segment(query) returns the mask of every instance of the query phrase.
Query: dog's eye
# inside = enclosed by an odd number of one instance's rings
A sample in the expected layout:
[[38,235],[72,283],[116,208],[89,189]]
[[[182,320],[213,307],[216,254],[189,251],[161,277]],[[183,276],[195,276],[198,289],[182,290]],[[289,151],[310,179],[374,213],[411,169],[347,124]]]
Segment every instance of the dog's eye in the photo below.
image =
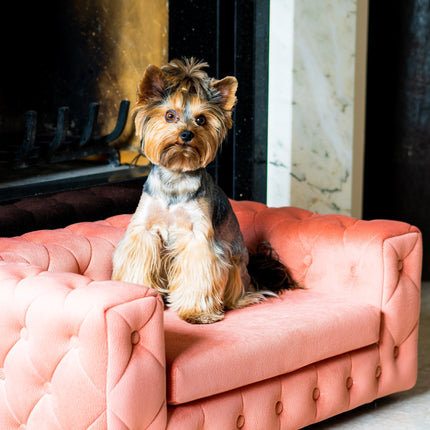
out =
[[202,126],[206,124],[206,117],[204,115],[200,115],[196,117],[195,121],[197,125]]
[[177,119],[178,118],[176,112],[173,110],[168,110],[165,115],[165,118],[167,122],[175,122]]

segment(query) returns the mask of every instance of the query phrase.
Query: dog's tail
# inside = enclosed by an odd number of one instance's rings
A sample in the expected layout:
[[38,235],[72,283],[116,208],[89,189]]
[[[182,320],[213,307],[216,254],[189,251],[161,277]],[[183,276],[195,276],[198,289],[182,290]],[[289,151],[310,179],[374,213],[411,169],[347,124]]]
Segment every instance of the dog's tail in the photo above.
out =
[[259,290],[268,290],[278,294],[287,289],[297,289],[302,288],[293,278],[288,268],[280,262],[279,256],[268,242],[261,242],[257,247],[256,252],[249,252],[249,257],[248,272],[251,278],[251,281],[255,288]]

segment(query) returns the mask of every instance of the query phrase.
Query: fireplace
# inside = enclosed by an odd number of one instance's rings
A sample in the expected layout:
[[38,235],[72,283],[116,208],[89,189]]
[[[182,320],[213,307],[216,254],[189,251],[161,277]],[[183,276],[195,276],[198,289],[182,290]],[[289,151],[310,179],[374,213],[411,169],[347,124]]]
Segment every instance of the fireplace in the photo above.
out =
[[[130,162],[137,154],[129,110],[130,102],[134,97],[136,84],[150,56],[153,61],[164,61],[162,42],[153,43],[151,33],[156,34],[151,26],[139,31],[139,17],[148,15],[160,24],[164,18],[166,22],[157,36],[167,46],[167,13],[164,2],[127,2],[134,9],[127,14],[120,10],[121,3],[108,0],[75,0],[65,4],[53,1],[36,4],[9,4],[3,13],[19,32],[19,36],[9,34],[11,26],[1,28],[4,51],[3,58],[9,61],[1,67],[0,128],[0,203],[9,203],[26,197],[145,178],[150,167],[140,159],[140,165],[130,166]],[[135,54],[139,50],[130,43],[140,44],[142,38],[153,44],[153,51],[149,50],[147,55]],[[128,63],[123,60],[125,56],[130,57]],[[149,8],[143,3],[152,3]],[[163,3],[164,8],[156,9]]]
[[[174,57],[194,56],[210,63],[209,75],[221,78],[227,75],[236,75],[240,82],[234,128],[223,145],[221,152],[208,169],[231,198],[265,201],[267,109],[267,48],[269,5],[263,0],[208,0],[202,1],[172,0],[167,3],[163,0],[75,0],[66,3],[49,0],[41,4],[31,3],[24,5],[10,2],[3,13],[19,32],[19,36],[9,34],[11,26],[1,28],[4,45],[3,57],[9,61],[0,70],[0,215],[7,213],[8,224],[1,219],[2,235],[18,234],[33,229],[58,227],[71,221],[90,220],[134,210],[150,166],[144,157],[138,157],[139,143],[136,139],[129,110],[135,98],[136,86],[147,64],[162,65]],[[127,196],[127,204],[115,208],[115,212],[85,209],[81,217],[70,219],[60,212],[53,219],[49,215],[58,199],[55,195],[76,200],[81,194],[89,205],[107,186],[111,191],[116,183],[116,191],[112,194]],[[46,206],[46,222],[19,222],[16,207],[30,212],[33,220],[38,218]],[[57,199],[49,205],[49,198]]]

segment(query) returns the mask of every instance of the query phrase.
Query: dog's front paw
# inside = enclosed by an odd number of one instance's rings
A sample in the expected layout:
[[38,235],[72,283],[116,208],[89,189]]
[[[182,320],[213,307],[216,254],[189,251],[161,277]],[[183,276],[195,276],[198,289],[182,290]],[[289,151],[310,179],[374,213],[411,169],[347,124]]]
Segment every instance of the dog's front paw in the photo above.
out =
[[179,317],[185,321],[192,324],[209,324],[214,323],[223,319],[224,317],[224,313],[178,313]]

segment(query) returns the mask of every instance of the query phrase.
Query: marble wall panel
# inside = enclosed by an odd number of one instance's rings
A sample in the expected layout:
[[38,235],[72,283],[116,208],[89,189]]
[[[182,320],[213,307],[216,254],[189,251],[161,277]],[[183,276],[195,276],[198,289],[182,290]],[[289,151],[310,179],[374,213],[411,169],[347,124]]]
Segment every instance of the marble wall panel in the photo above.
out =
[[[356,72],[357,66],[362,67],[363,58],[357,58],[357,37],[362,37],[362,29],[358,28],[357,12],[362,15],[360,1],[348,0],[328,0],[321,2],[310,0],[287,0],[293,15],[292,25],[281,30],[289,36],[279,37],[275,28],[271,27],[271,54],[292,48],[292,69],[283,72],[284,78],[291,87],[288,98],[280,99],[272,98],[269,102],[269,126],[276,127],[275,117],[280,118],[285,112],[282,136],[273,129],[269,135],[269,150],[268,203],[277,206],[287,204],[304,208],[319,213],[341,213],[351,215],[353,211],[353,178],[357,178],[354,157],[362,157],[362,135],[356,132],[356,127],[364,127],[364,120],[357,124],[357,111],[363,104],[364,91],[357,91]],[[282,65],[270,62],[270,94],[275,93],[276,71]],[[278,174],[273,181],[273,172],[278,170],[283,169],[283,176]],[[276,12],[276,3],[286,3],[276,0],[271,2]],[[285,47],[285,39],[290,41],[289,47]],[[289,182],[282,180],[289,174]],[[280,9],[274,22],[279,20]],[[274,109],[277,113],[270,119]],[[361,146],[361,152],[356,149]]]

